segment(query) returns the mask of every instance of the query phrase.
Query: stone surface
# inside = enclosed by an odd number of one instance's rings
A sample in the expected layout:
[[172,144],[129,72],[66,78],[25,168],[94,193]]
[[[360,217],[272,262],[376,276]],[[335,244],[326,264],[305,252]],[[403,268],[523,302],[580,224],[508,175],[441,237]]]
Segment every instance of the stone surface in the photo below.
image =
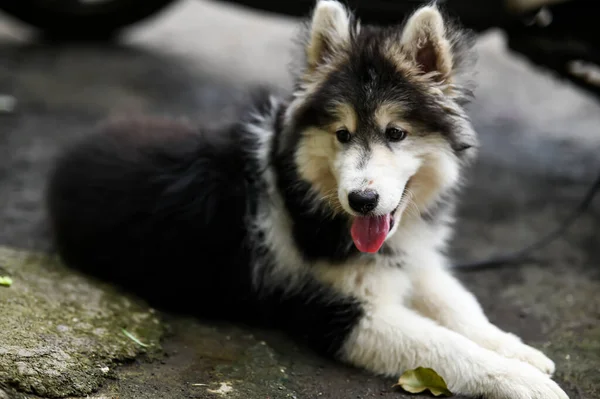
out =
[[[160,341],[163,329],[155,312],[137,301],[104,285],[96,283],[66,269],[50,256],[0,247],[0,260],[1,274],[11,276],[14,283],[9,287],[0,287],[2,331],[0,335],[0,384],[13,388],[20,392],[35,394],[45,397],[61,397],[91,393],[99,388],[106,377],[114,374],[114,366],[140,355],[161,352]],[[141,346],[123,333],[123,329],[139,338],[145,346]]]
[[[56,318],[77,310],[94,326],[101,296],[123,305],[124,297],[107,287],[66,271],[45,255],[24,255],[26,251],[50,252],[41,201],[46,172],[57,150],[108,114],[142,112],[183,116],[210,124],[233,116],[231,103],[237,102],[244,87],[261,80],[278,87],[289,87],[290,41],[297,27],[292,20],[204,1],[186,1],[160,17],[131,31],[118,46],[47,46],[31,44],[23,31],[0,22],[0,94],[9,94],[17,100],[14,112],[0,114],[0,244],[21,249],[3,251],[19,261],[10,267],[16,281],[11,288],[0,287],[0,309],[6,314],[18,312],[17,292],[26,291],[40,299],[39,318],[55,324],[54,338],[76,333],[70,324]],[[469,109],[482,141],[480,159],[471,171],[462,203],[452,255],[457,262],[475,260],[521,248],[554,228],[578,202],[600,168],[600,106],[596,100],[508,53],[498,31],[480,37],[477,100]],[[118,332],[96,339],[93,351],[63,340],[60,349],[77,359],[85,352],[111,360],[109,378],[103,378],[97,368],[83,376],[78,368],[59,376],[65,381],[79,377],[104,384],[90,398],[250,398],[411,398],[391,388],[395,381],[372,377],[366,373],[322,359],[275,332],[251,330],[242,326],[215,325],[167,314],[162,325],[169,329],[161,341],[164,353],[134,357],[143,350]],[[481,300],[490,318],[503,328],[521,335],[527,342],[546,351],[557,362],[557,379],[574,399],[600,398],[600,294],[600,200],[596,202],[563,237],[537,253],[535,261],[519,267],[458,274]],[[23,313],[6,319],[12,328],[1,327],[0,351],[11,341],[15,352],[48,347],[39,327],[20,328],[39,319]],[[129,320],[127,314],[108,309],[97,316],[107,325],[117,326]],[[2,367],[13,359],[0,355],[0,386],[5,388],[19,369]],[[38,375],[11,381],[10,397],[23,398],[13,388],[25,389]],[[159,336],[142,329],[131,328],[145,342],[154,342]],[[52,375],[41,383],[45,389],[60,378]],[[54,298],[61,303],[79,303],[79,307],[59,306],[46,298]],[[68,383],[60,386],[64,392],[78,388]],[[20,370],[32,369],[33,362],[28,360]],[[145,306],[128,299],[141,313]],[[96,357],[84,364],[98,368]],[[115,368],[118,358],[132,359]],[[29,342],[19,337],[34,337]]]

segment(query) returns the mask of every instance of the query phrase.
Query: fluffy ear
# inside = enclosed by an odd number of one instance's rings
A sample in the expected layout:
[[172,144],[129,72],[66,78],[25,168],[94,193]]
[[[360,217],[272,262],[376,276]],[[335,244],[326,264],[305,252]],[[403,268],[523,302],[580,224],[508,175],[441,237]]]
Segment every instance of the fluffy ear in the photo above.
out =
[[336,0],[318,0],[315,8],[313,12],[308,41],[306,45],[306,52],[307,62],[309,69],[314,69],[326,60],[336,52],[341,50],[347,45],[350,35],[350,16],[344,6]]
[[437,72],[439,77],[443,80],[449,79],[452,72],[453,64],[453,60],[451,46],[446,36],[446,29],[443,17],[436,6],[426,6],[419,9],[409,17],[402,32],[401,41],[403,47],[411,59],[424,74],[432,72]]

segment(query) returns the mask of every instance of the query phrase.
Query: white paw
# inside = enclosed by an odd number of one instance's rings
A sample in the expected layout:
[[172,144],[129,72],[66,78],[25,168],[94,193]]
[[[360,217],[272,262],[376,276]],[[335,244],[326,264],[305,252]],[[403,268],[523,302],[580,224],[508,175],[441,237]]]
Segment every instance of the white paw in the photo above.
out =
[[501,373],[489,376],[491,388],[487,394],[487,398],[494,399],[569,399],[567,394],[560,388],[558,384],[535,368],[522,362],[510,361]]
[[528,363],[547,375],[552,376],[555,370],[555,363],[539,350],[521,343],[517,345],[504,346],[498,349],[497,353],[498,353],[508,358],[516,359]]
[[506,333],[502,333],[502,338],[495,340],[493,347],[491,349],[497,353],[507,358],[516,359],[529,364],[546,374],[550,376],[555,372],[555,363],[539,350],[525,344],[515,335]]

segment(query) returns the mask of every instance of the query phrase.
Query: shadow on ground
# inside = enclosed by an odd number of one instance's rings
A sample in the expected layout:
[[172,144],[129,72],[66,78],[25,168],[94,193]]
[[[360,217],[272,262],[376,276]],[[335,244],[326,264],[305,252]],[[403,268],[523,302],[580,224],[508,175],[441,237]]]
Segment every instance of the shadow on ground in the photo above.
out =
[[[275,332],[212,324],[168,314],[161,322],[132,328],[142,344],[155,343],[154,351],[123,335],[122,329],[134,322],[117,318],[126,296],[66,270],[49,258],[30,251],[52,252],[45,228],[42,197],[46,173],[57,151],[76,137],[87,134],[94,124],[112,114],[147,113],[178,116],[215,125],[235,116],[235,104],[242,99],[246,82],[225,78],[213,68],[203,68],[203,59],[162,54],[139,47],[102,46],[86,47],[19,45],[8,41],[0,45],[0,90],[17,98],[16,112],[0,114],[0,225],[1,267],[15,279],[12,288],[0,288],[1,309],[16,318],[0,337],[0,385],[9,397],[42,396],[149,398],[213,398],[221,396],[246,399],[283,398],[339,398],[406,397],[392,388],[394,381],[377,378],[315,356]],[[596,101],[507,55],[498,36],[481,38],[478,100],[470,110],[483,143],[479,162],[474,167],[463,199],[453,253],[457,261],[476,259],[519,248],[550,230],[574,207],[600,168],[600,107]],[[537,261],[520,267],[459,274],[481,300],[492,321],[547,352],[557,362],[557,379],[573,398],[600,398],[600,248],[600,205],[598,201],[561,239],[539,253]],[[136,309],[126,314],[155,314],[143,304],[131,299]],[[50,341],[55,349],[44,352]]]

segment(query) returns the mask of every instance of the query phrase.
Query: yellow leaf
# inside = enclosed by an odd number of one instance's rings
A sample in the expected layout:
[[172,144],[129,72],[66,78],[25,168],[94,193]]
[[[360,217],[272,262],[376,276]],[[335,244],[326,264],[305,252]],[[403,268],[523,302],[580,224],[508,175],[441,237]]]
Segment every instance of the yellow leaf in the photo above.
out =
[[399,386],[406,391],[410,393],[420,393],[428,390],[435,396],[452,396],[452,393],[448,389],[446,384],[442,377],[437,374],[433,369],[420,367],[413,370],[408,370],[399,378],[398,383],[394,386]]
[[0,276],[0,286],[10,287],[12,285],[13,281],[10,277],[6,276]]

